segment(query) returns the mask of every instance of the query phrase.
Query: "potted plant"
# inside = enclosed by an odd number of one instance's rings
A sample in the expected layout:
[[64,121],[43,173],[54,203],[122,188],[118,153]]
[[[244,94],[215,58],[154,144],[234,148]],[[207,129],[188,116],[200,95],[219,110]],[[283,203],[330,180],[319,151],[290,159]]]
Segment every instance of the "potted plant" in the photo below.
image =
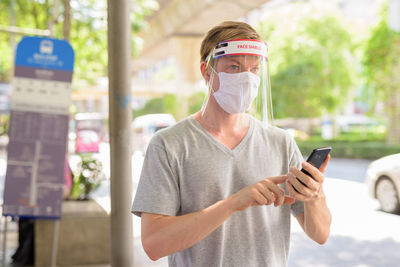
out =
[[100,186],[102,181],[105,177],[102,171],[102,165],[101,161],[93,157],[92,154],[80,154],[81,160],[77,167],[76,171],[74,172],[74,176],[70,196],[71,199],[82,200],[86,200],[90,199],[90,194],[94,191]]

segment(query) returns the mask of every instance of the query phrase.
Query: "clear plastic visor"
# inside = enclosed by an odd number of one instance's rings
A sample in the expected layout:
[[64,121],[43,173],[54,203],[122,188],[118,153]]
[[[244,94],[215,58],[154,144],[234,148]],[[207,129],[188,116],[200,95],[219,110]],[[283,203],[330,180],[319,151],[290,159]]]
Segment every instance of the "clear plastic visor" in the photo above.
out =
[[268,62],[266,56],[242,54],[234,54],[215,57],[211,54],[207,60],[205,67],[205,77],[208,88],[208,94],[203,102],[202,111],[203,116],[217,113],[212,106],[217,104],[222,112],[225,112],[227,116],[234,116],[243,123],[247,123],[249,115],[253,116],[264,124],[272,123],[273,117],[271,93],[269,75]]

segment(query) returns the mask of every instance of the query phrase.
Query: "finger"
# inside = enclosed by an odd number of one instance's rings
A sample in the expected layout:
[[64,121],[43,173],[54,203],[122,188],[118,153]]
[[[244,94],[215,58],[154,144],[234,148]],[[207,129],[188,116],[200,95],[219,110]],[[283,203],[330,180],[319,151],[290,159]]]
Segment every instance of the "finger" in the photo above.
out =
[[[262,180],[261,182],[266,189],[273,192],[275,195],[280,197],[281,196],[283,197],[284,195],[284,191],[278,185],[274,183],[269,180]],[[285,175],[285,182],[287,178],[287,175]]]
[[[274,201],[275,206],[282,205],[284,198],[285,193],[283,189],[282,189],[276,184],[267,179],[261,181],[262,185],[264,186],[266,190],[272,192],[274,195],[275,200]],[[287,175],[284,176],[287,177]]]
[[256,191],[253,195],[253,199],[254,201],[252,205],[254,206],[259,205],[268,205],[272,203],[272,201],[267,198],[257,190]]
[[294,197],[288,195],[284,195],[281,199],[280,202],[276,201],[274,202],[274,206],[276,207],[280,206],[284,204],[292,204],[296,201]]
[[290,175],[296,177],[301,183],[307,187],[312,190],[317,190],[318,188],[318,183],[313,178],[301,171],[294,167],[291,167],[290,170]]
[[287,178],[287,175],[283,175],[279,176],[266,178],[270,181],[271,181],[275,184],[281,184],[285,182]]
[[288,180],[295,190],[300,194],[304,196],[306,196],[310,195],[311,191],[309,188],[302,184],[294,174],[290,172],[288,176],[289,177]]
[[281,189],[278,185],[274,184],[271,184],[272,187],[270,189],[275,195],[275,199],[274,204],[275,206],[279,206],[283,204],[284,200],[285,193],[283,189]]
[[296,191],[292,185],[289,180],[286,183],[286,187],[291,197],[293,197],[295,199],[302,201],[306,198],[297,192]]
[[292,204],[296,202],[294,201],[296,201],[294,197],[289,196],[285,196],[284,199],[283,205],[284,204]]
[[324,182],[323,181],[323,174],[315,167],[309,163],[308,162],[304,162],[303,161],[302,166],[311,176],[314,180],[320,183]]
[[331,157],[329,153],[328,155],[324,162],[320,168],[320,170],[323,174],[324,173],[329,162]]
[[276,198],[274,202],[274,206],[276,207],[281,205],[283,204],[285,199],[285,195],[284,194],[282,195],[277,195],[275,196]]
[[[274,193],[272,192],[267,184],[269,182],[264,181],[260,181],[262,182],[258,183],[255,185],[257,189],[264,197],[265,198],[271,201],[271,202],[275,202],[276,198]],[[275,184],[271,183],[269,184],[273,185]]]

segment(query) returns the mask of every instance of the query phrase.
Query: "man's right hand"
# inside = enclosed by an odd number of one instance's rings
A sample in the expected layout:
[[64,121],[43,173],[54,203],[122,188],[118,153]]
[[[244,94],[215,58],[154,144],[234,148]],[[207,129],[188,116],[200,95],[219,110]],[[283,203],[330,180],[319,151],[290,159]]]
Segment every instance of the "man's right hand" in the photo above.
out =
[[295,199],[285,195],[283,190],[278,185],[287,181],[287,175],[268,178],[250,186],[246,187],[225,199],[217,202],[203,210],[179,216],[169,216],[142,212],[142,241],[144,249],[149,257],[153,260],[181,251],[194,245],[211,233],[237,211],[244,210],[250,206],[267,205],[274,203],[275,206],[294,203]]
[[267,178],[245,188],[230,196],[234,206],[234,210],[240,211],[244,210],[251,206],[269,205],[274,203],[274,206],[279,206],[283,204],[292,204],[296,201],[293,197],[286,195],[284,191],[278,185],[282,183],[285,183],[287,179],[287,175],[280,176]]

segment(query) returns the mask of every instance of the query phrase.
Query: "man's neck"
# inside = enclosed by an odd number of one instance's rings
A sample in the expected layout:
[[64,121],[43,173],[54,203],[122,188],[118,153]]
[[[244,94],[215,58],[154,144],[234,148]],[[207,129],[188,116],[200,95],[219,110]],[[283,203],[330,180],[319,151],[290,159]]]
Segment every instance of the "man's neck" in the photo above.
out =
[[232,114],[228,113],[221,108],[216,102],[214,98],[210,97],[206,106],[204,109],[196,113],[194,117],[204,128],[210,132],[224,134],[234,134],[242,131],[248,129],[249,125],[249,116],[242,114]]

